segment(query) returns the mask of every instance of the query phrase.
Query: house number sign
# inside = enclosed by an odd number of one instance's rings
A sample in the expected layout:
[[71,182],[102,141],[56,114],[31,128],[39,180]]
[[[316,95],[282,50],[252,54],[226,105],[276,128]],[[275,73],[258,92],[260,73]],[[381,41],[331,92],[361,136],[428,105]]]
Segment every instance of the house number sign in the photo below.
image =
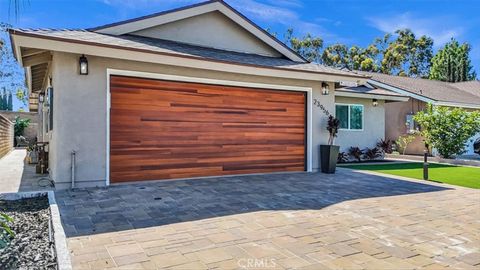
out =
[[330,116],[330,114],[328,110],[321,104],[319,100],[315,99],[313,99],[313,103],[315,107],[316,106],[321,109],[324,114],[328,116]]

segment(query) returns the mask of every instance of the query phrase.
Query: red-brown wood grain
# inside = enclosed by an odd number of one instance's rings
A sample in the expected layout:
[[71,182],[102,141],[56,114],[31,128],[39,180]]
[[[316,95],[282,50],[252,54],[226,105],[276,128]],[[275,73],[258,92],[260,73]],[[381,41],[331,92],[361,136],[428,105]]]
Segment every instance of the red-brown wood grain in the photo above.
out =
[[305,127],[306,118],[305,107],[306,94],[302,92],[271,90],[177,82],[118,76],[112,76],[110,85],[111,95],[110,128],[110,177],[112,183],[124,182],[238,174],[261,173],[305,170]]

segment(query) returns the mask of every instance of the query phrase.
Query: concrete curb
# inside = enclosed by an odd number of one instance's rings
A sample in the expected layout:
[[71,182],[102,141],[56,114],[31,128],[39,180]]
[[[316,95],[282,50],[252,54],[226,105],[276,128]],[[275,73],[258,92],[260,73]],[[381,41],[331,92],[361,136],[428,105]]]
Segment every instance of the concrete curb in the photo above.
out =
[[40,191],[36,192],[28,192],[6,193],[0,193],[0,199],[7,200],[17,200],[27,198],[32,198],[47,195],[48,199],[51,216],[51,221],[53,232],[55,246],[55,250],[57,259],[57,265],[59,270],[71,270],[72,266],[70,257],[67,245],[66,236],[61,223],[60,213],[58,207],[56,203],[55,196],[53,191]]

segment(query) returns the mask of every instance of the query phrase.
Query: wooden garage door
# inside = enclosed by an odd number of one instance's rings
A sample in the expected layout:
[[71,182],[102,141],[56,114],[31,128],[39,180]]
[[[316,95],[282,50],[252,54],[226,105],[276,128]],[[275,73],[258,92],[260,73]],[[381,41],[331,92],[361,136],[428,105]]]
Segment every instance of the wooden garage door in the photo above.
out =
[[111,76],[110,166],[110,178],[113,183],[120,182],[240,174],[305,170],[305,153],[306,93],[299,92],[259,89],[177,82],[118,76]]

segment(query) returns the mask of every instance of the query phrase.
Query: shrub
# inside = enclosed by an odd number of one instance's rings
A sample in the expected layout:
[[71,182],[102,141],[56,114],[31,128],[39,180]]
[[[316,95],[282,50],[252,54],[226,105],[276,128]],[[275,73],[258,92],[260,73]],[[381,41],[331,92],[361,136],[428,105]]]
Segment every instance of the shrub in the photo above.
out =
[[399,137],[396,141],[397,149],[400,153],[400,150],[404,156],[408,146],[415,138],[416,134],[415,133],[413,134],[408,134],[400,136]]
[[338,155],[337,162],[340,163],[344,163],[348,162],[349,158],[348,154],[345,152],[340,152]]
[[20,136],[22,136],[24,132],[24,129],[28,127],[30,123],[30,119],[21,119],[18,115],[15,119],[14,128],[14,135],[15,137]]
[[3,213],[0,213],[0,248],[4,248],[8,243],[13,236],[14,238],[14,234],[13,232],[9,226],[8,223],[13,222],[13,219],[7,215]]
[[363,154],[362,150],[358,147],[350,147],[348,151],[349,156],[350,156],[355,159],[359,162],[360,162]]
[[367,148],[363,150],[363,155],[364,159],[369,160],[374,160],[382,156],[382,151],[380,148],[376,147],[372,148]]
[[426,143],[430,146],[434,147],[442,157],[447,158],[464,153],[465,151],[466,144],[470,138],[480,131],[480,112],[476,111],[468,112],[460,108],[435,107],[429,104],[426,110],[419,112],[414,116],[414,120],[420,124],[421,130],[421,134],[424,138]]
[[376,146],[381,149],[382,149],[384,153],[386,153],[391,154],[393,151],[393,142],[391,140],[387,139],[380,139]]

